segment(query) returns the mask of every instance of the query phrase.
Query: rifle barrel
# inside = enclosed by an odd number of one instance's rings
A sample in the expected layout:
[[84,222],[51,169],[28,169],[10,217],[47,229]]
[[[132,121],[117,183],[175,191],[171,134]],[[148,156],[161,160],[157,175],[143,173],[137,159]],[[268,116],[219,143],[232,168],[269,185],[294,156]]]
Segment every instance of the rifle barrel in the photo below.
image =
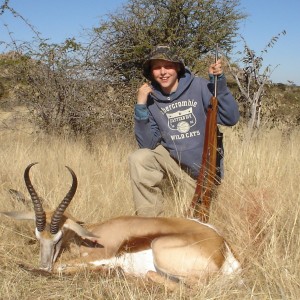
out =
[[[217,97],[217,75],[215,75],[214,78],[214,97]],[[215,63],[217,62],[218,58],[218,44],[216,44],[215,55]]]

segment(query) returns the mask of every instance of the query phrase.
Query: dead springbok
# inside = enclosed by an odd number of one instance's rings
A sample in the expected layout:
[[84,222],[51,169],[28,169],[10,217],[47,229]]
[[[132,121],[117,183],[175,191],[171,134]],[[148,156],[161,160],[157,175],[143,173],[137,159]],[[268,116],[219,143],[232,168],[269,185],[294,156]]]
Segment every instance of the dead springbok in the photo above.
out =
[[[77,188],[77,178],[73,170],[67,167],[72,176],[73,181],[70,190],[54,212],[45,212],[41,202],[30,180],[29,171],[36,163],[32,163],[25,169],[24,176],[25,182],[34,206],[34,212],[3,212],[1,213],[16,219],[34,219],[36,225],[35,234],[40,243],[40,270],[51,272],[70,272],[77,271],[83,267],[100,270],[109,268],[120,267],[125,273],[137,276],[146,276],[157,282],[175,281],[192,282],[196,280],[205,281],[212,275],[217,273],[226,275],[238,273],[240,269],[240,264],[234,256],[224,238],[210,225],[202,223],[196,220],[179,218],[123,216],[109,220],[105,222],[91,225],[86,229],[64,212],[72,200]],[[71,238],[78,235],[81,239],[80,257],[63,264],[56,262],[58,255]]]

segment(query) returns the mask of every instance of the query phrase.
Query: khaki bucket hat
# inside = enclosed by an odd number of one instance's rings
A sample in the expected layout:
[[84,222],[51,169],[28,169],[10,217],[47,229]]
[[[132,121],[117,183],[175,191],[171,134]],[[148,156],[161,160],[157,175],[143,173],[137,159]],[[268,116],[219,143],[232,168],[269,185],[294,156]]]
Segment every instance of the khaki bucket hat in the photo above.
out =
[[182,76],[185,72],[185,66],[182,60],[179,59],[177,55],[173,52],[169,46],[159,45],[154,48],[149,57],[143,64],[143,75],[149,80],[151,80],[151,61],[154,60],[163,60],[173,62],[179,64],[180,69],[178,75],[178,77]]

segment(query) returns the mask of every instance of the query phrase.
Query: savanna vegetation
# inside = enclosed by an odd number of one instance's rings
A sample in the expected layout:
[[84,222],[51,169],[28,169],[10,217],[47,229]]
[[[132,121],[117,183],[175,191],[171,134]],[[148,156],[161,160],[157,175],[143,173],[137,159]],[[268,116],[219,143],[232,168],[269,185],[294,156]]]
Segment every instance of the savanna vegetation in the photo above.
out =
[[[43,276],[26,271],[21,265],[38,266],[39,246],[33,233],[34,223],[29,221],[15,221],[0,215],[0,299],[236,299],[300,299],[300,274],[298,265],[300,260],[300,207],[298,175],[300,168],[300,136],[299,132],[300,112],[300,88],[292,84],[272,84],[269,79],[271,69],[263,66],[263,57],[281,34],[272,38],[262,53],[255,54],[246,43],[239,63],[231,61],[228,55],[234,43],[239,23],[246,15],[238,9],[239,0],[231,1],[157,1],[129,0],[122,10],[100,22],[99,27],[89,30],[85,44],[71,37],[61,44],[50,44],[37,33],[35,42],[13,43],[0,58],[0,211],[32,210],[23,179],[24,168],[32,162],[40,162],[32,170],[32,179],[37,191],[49,209],[55,208],[65,195],[71,182],[70,175],[64,166],[69,166],[76,172],[79,182],[78,190],[68,210],[72,215],[86,223],[101,221],[120,215],[130,215],[134,213],[128,172],[127,157],[137,146],[133,135],[132,118],[136,88],[143,80],[140,71],[142,61],[149,52],[152,45],[166,41],[181,51],[181,55],[196,74],[204,74],[214,49],[215,43],[219,43],[223,58],[229,63],[226,70],[230,87],[239,103],[242,116],[240,123],[233,128],[223,128],[225,148],[225,178],[211,209],[210,221],[227,239],[243,265],[242,284],[235,278],[226,281],[218,277],[206,285],[199,284],[192,290],[182,284],[178,291],[170,292],[163,287],[141,279],[124,277],[121,273],[105,276],[87,271],[80,272],[74,276]],[[182,191],[174,186],[165,190],[166,210],[169,215],[182,216]],[[10,12],[21,18],[7,0],[1,6],[0,15]],[[25,194],[25,203],[10,193],[11,188]],[[63,253],[60,259],[63,260],[67,253]],[[247,93],[242,92],[248,86]]]
[[[39,254],[39,246],[33,233],[34,225],[32,221],[17,221],[1,216],[0,262],[1,266],[0,299],[7,299],[147,299],[299,299],[299,273],[298,262],[300,258],[299,243],[299,217],[300,207],[298,175],[300,166],[299,159],[299,131],[291,131],[288,136],[276,129],[262,131],[255,139],[247,140],[242,128],[225,130],[226,156],[226,177],[219,190],[218,197],[212,205],[210,220],[227,238],[243,265],[243,285],[237,285],[237,278],[227,281],[217,278],[206,285],[196,285],[193,291],[184,286],[172,294],[162,287],[140,279],[124,277],[120,274],[105,277],[88,271],[72,276],[63,275],[46,277],[33,274],[21,268],[20,265],[38,266]],[[39,162],[32,171],[32,179],[38,193],[43,198],[47,207],[54,209],[65,195],[72,179],[64,166],[69,165],[76,173],[79,180],[78,190],[68,210],[75,217],[87,223],[102,221],[118,215],[133,214],[127,160],[129,154],[136,146],[132,135],[103,135],[97,137],[92,152],[86,145],[85,141],[65,139],[61,137],[34,133],[19,129],[14,131],[1,130],[0,206],[2,211],[21,210],[32,210],[30,201],[23,203],[9,194],[9,188],[18,190],[28,197],[23,178],[24,169],[31,162]],[[180,193],[175,188],[166,190],[166,205],[169,215],[182,215]],[[60,258],[62,262],[68,253],[63,253]]]

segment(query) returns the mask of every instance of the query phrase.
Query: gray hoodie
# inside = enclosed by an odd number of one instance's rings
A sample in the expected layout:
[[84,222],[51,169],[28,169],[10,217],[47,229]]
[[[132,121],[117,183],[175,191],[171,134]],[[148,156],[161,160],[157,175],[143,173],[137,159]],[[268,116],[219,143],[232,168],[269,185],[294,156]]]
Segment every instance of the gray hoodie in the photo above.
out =
[[[187,68],[185,74],[179,78],[179,83],[176,91],[168,95],[164,94],[156,82],[152,82],[153,92],[148,96],[147,105],[135,104],[135,133],[138,144],[142,148],[154,149],[159,144],[165,147],[173,158],[180,164],[182,168],[190,174],[193,178],[197,178],[201,163],[205,132],[206,114],[212,95],[214,87],[212,82],[202,78],[194,76]],[[218,88],[217,92],[218,108],[217,122],[222,125],[229,126],[235,125],[239,119],[239,113],[238,106],[227,86],[225,77],[222,75],[218,80]]]

